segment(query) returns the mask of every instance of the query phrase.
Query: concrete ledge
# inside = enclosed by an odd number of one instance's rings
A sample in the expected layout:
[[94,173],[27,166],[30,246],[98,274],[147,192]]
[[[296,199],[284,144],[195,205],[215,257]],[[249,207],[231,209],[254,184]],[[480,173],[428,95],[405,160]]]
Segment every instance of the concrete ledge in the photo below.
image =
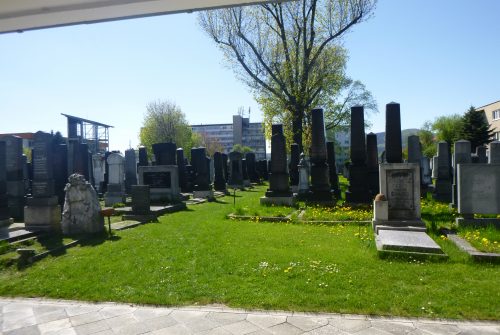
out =
[[479,262],[491,262],[500,263],[500,254],[492,253],[488,253],[482,252],[473,247],[469,242],[457,235],[452,233],[448,233],[447,238],[451,241],[460,249],[468,254],[474,261]]

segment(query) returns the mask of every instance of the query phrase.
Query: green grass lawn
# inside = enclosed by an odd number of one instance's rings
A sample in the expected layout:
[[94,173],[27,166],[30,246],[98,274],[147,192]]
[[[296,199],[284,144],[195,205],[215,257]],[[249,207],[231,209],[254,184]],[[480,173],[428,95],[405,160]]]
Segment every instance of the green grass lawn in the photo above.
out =
[[[112,240],[100,235],[58,256],[51,256],[27,268],[19,270],[15,267],[3,268],[0,273],[0,294],[4,296],[25,296],[170,305],[222,303],[234,307],[409,316],[486,319],[500,319],[500,266],[489,264],[475,264],[449,241],[433,236],[451,258],[444,262],[425,262],[409,259],[378,259],[370,226],[353,223],[336,225],[242,221],[225,219],[226,215],[234,210],[232,197],[223,197],[214,202],[191,206],[187,210],[162,217],[159,223],[152,223],[116,233]],[[259,187],[249,192],[237,192],[236,206],[255,206],[266,187]]]

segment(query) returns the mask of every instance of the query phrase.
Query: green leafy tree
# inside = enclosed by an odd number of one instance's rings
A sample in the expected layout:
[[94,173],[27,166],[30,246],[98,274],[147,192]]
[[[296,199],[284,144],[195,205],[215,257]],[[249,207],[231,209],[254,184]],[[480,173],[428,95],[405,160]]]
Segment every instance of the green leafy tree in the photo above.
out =
[[245,154],[251,152],[253,152],[253,149],[247,146],[244,146],[240,144],[235,144],[232,149],[232,151],[241,152],[239,153]]
[[483,112],[476,111],[475,107],[471,106],[466,113],[462,116],[462,126],[460,132],[460,138],[471,142],[471,151],[475,152],[476,147],[486,145],[492,141],[492,137],[494,132],[490,130],[489,125],[485,117]]
[[451,144],[460,139],[460,135],[462,127],[462,117],[457,114],[446,116],[441,116],[435,119],[435,120],[432,124],[431,129],[435,132],[437,141],[446,141]]
[[184,114],[181,110],[175,103],[168,101],[157,101],[148,103],[139,136],[141,144],[147,147],[150,152],[154,143],[168,142],[172,142],[176,143],[177,147],[181,147],[185,149],[185,155],[189,156],[191,147],[198,145],[200,141],[199,136],[194,135],[186,119]]
[[341,39],[353,26],[365,20],[373,11],[376,0],[302,0],[214,10],[201,12],[199,16],[200,25],[222,50],[230,67],[235,71],[237,76],[252,89],[263,110],[267,122],[282,122],[288,128],[293,141],[303,148],[303,130],[310,122],[310,111],[315,106],[319,106],[330,97],[336,97],[346,78],[345,74],[346,52],[340,45]]
[[437,154],[437,148],[434,134],[432,131],[432,123],[427,120],[417,134],[419,137],[422,147],[422,152],[425,157],[431,158]]

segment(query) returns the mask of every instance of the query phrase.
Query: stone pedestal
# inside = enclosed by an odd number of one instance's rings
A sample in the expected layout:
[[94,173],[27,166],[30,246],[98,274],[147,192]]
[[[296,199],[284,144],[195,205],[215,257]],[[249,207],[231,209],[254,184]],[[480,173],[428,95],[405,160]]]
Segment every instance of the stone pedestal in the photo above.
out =
[[157,165],[153,166],[139,166],[139,185],[148,185],[150,192],[150,199],[154,202],[179,202],[181,198],[178,176],[178,167],[175,165],[164,165],[160,166]]
[[59,231],[61,227],[60,225],[61,219],[61,206],[59,205],[57,196],[51,196],[53,197],[39,198],[27,198],[27,204],[24,209],[24,215],[25,229],[29,231]]

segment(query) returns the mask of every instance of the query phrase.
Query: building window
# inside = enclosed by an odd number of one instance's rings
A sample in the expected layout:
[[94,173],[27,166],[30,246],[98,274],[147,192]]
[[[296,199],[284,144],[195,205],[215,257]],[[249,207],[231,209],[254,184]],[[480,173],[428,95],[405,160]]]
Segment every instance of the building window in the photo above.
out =
[[494,135],[494,137],[496,141],[500,141],[500,132],[496,132]]
[[500,119],[500,109],[498,109],[493,111],[492,112],[492,116],[493,120],[497,120]]

